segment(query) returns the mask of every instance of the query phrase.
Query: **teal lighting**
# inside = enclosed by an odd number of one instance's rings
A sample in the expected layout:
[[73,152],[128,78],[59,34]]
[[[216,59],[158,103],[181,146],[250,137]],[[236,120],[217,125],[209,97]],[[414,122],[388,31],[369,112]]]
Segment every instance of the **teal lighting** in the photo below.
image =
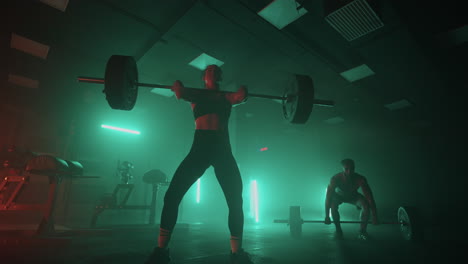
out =
[[201,182],[200,177],[197,181],[197,185],[196,196],[196,203],[199,204],[200,202],[200,188]]
[[104,124],[100,126],[103,128],[119,131],[133,134],[141,135],[140,134],[140,132],[135,130],[133,130],[122,128],[106,125],[104,125]]
[[404,99],[400,100],[395,102],[384,105],[387,109],[392,110],[390,111],[402,109],[411,106],[411,104],[408,100]]
[[296,0],[275,0],[270,2],[268,5],[258,12],[259,17],[260,16],[280,30],[293,22],[297,20],[305,14],[307,13],[307,10],[302,7],[300,7]]
[[194,67],[200,70],[204,71],[208,65],[212,65],[213,64],[219,66],[217,67],[221,67],[224,63],[224,62],[217,59],[207,54],[203,53],[189,63],[189,65]]
[[340,74],[341,76],[350,82],[353,82],[371,76],[375,74],[373,70],[368,66],[365,64],[363,64],[348,70],[341,73]]
[[258,207],[259,209],[258,202],[258,189],[257,182],[256,180],[252,180],[251,185],[251,212],[254,218],[255,218],[255,222],[259,223],[259,216]]

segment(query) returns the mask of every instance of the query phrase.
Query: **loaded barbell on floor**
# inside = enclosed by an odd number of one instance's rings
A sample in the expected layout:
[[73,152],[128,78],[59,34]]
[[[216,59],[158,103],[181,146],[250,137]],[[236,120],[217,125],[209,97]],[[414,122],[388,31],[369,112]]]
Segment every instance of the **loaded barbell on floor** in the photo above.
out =
[[[103,93],[105,93],[107,102],[112,109],[125,110],[132,110],[136,102],[138,93],[138,87],[156,88],[171,89],[170,85],[151,84],[138,82],[138,74],[136,62],[132,56],[112,55],[107,63],[105,71],[105,78],[86,77],[82,76],[78,77],[78,81],[87,83],[104,84],[104,88]],[[278,96],[248,93],[248,97],[253,97],[278,100],[282,100],[282,107],[284,116],[290,123],[303,124],[307,121],[312,111],[313,105],[332,107],[334,106],[334,102],[330,100],[315,99],[313,80],[309,76],[296,74],[291,78],[291,82],[285,89],[283,96]],[[186,87],[190,89],[202,90],[208,93],[212,92],[231,93],[226,91],[216,91],[204,89]]]
[[[409,206],[402,206],[398,208],[398,209],[396,222],[382,222],[378,224],[387,225],[400,225],[400,231],[402,235],[405,240],[412,240],[412,241],[420,239],[421,235],[418,222],[417,213],[416,208]],[[303,220],[301,216],[300,206],[290,206],[289,215],[289,220],[274,220],[274,223],[287,223],[290,228],[290,233],[292,237],[296,238],[302,236],[302,224],[307,223],[320,223],[324,224],[324,220]],[[344,224],[351,223],[360,224],[362,221],[339,221]]]

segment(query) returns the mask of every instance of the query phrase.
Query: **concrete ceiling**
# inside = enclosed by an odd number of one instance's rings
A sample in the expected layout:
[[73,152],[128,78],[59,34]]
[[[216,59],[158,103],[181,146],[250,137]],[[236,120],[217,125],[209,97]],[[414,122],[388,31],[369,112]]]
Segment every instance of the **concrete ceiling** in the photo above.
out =
[[[183,81],[186,86],[201,87],[200,71],[187,64],[201,53],[206,53],[223,61],[224,80],[222,84],[226,90],[235,90],[241,84],[247,84],[250,92],[281,95],[293,73],[306,74],[313,78],[317,98],[335,100],[336,108],[315,107],[312,119],[314,123],[337,117],[350,120],[398,122],[404,124],[431,124],[433,112],[427,110],[433,105],[442,103],[437,91],[447,85],[442,68],[459,66],[452,63],[442,66],[437,64],[456,44],[441,45],[440,39],[453,30],[467,24],[458,15],[457,6],[448,2],[441,4],[444,8],[434,4],[408,4],[404,1],[369,1],[375,3],[384,27],[351,42],[345,39],[326,22],[323,1],[296,1],[309,12],[280,31],[256,13],[272,1],[209,1],[183,0],[179,1],[151,0],[126,1],[118,0],[75,1],[70,0],[64,12],[37,1],[8,1],[6,12],[9,27],[5,36],[15,33],[51,47],[46,60],[32,58],[9,48],[9,72],[14,72],[40,80],[41,86],[34,90],[7,84],[8,90],[3,97],[11,103],[28,105],[35,104],[52,112],[74,115],[78,109],[106,105],[101,89],[91,84],[76,83],[76,77],[80,75],[102,77],[109,57],[114,54],[128,55],[136,58],[140,75],[140,82],[170,84],[177,79]],[[339,73],[365,63],[376,73],[372,76],[355,82],[346,81]],[[138,107],[145,107],[154,100],[165,100],[163,96],[151,93],[149,89],[140,89]],[[412,106],[407,109],[391,112],[385,105],[402,99],[412,102]],[[258,105],[246,107],[244,114],[255,112],[255,107],[276,102],[266,102],[261,99],[252,99]],[[461,41],[456,46],[466,52],[466,42]]]

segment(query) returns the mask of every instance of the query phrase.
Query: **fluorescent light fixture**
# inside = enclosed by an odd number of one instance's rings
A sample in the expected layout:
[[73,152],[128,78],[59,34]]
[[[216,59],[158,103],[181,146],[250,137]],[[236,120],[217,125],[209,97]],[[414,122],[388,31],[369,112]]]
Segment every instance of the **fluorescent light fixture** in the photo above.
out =
[[44,44],[40,43],[19,35],[18,35],[14,33],[13,32],[11,36],[10,47],[31,55],[41,58],[45,60],[47,57],[50,47]]
[[330,124],[338,124],[344,122],[344,119],[340,117],[332,117],[334,118],[330,118],[324,121],[325,123]]
[[140,132],[138,131],[127,129],[117,127],[106,125],[104,125],[104,124],[100,126],[103,128],[119,131],[133,134],[135,134],[140,135]]
[[30,88],[35,88],[35,89],[39,87],[39,81],[37,80],[31,79],[27,77],[19,75],[11,74],[11,72],[8,76],[8,81],[9,83],[23,87]]
[[225,63],[207,54],[203,53],[200,55],[189,63],[189,65],[194,67],[200,70],[205,70],[208,65],[212,65],[212,64],[216,65],[220,67]]
[[392,103],[388,104],[385,105],[386,108],[392,111],[400,109],[406,108],[412,105],[410,102],[405,99],[401,99],[403,100],[396,101]]
[[260,11],[258,13],[259,17],[260,16],[280,30],[291,23],[295,21],[302,16],[307,13],[307,10],[302,7],[298,9],[296,8],[300,5],[294,0],[274,0],[268,5]]
[[361,64],[363,65],[358,66],[344,72],[340,73],[341,76],[350,82],[353,82],[367,77],[376,74],[365,64]]
[[258,188],[256,180],[252,180],[251,183],[251,213],[255,219],[255,222],[259,222],[258,202]]
[[41,2],[52,7],[57,9],[63,12],[65,12],[66,8],[68,4],[69,0],[40,0],[40,2]]
[[196,196],[196,203],[199,204],[200,202],[200,190],[201,180],[200,177],[197,181],[197,185]]
[[[329,188],[326,188],[325,191],[325,199],[323,200],[326,200],[327,189]],[[329,217],[331,217],[331,210],[329,210]]]

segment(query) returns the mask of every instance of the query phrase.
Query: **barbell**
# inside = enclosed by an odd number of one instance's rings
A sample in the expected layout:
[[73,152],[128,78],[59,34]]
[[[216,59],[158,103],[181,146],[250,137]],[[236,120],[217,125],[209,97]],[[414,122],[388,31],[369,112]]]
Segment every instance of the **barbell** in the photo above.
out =
[[[104,88],[103,93],[105,93],[107,102],[112,109],[123,110],[132,110],[136,102],[138,93],[138,87],[170,89],[172,86],[166,85],[143,83],[138,82],[138,72],[136,62],[132,56],[112,55],[107,62],[105,72],[105,77],[103,78],[80,76],[76,79],[80,82],[100,84],[104,84]],[[314,105],[330,107],[334,107],[334,102],[330,100],[315,99],[314,87],[312,78],[306,75],[296,74],[292,76],[290,83],[286,87],[282,96],[248,93],[248,97],[253,97],[278,100],[282,100],[282,107],[284,118],[291,123],[304,124],[308,119],[312,111]],[[225,91],[217,91],[205,89],[185,87],[189,90],[202,90],[207,93],[232,93]]]
[[[421,238],[421,230],[418,221],[417,211],[415,207],[407,206],[399,206],[397,214],[397,221],[393,222],[382,222],[378,224],[391,225],[400,225],[400,231],[404,239],[413,241],[417,240]],[[289,225],[290,229],[290,235],[295,238],[301,237],[302,233],[302,224],[307,223],[320,223],[324,224],[324,220],[303,220],[301,216],[300,206],[290,206],[289,215],[289,219],[285,220],[274,220],[274,223],[285,223]],[[359,224],[363,222],[359,221],[340,221],[340,223],[347,224]]]

